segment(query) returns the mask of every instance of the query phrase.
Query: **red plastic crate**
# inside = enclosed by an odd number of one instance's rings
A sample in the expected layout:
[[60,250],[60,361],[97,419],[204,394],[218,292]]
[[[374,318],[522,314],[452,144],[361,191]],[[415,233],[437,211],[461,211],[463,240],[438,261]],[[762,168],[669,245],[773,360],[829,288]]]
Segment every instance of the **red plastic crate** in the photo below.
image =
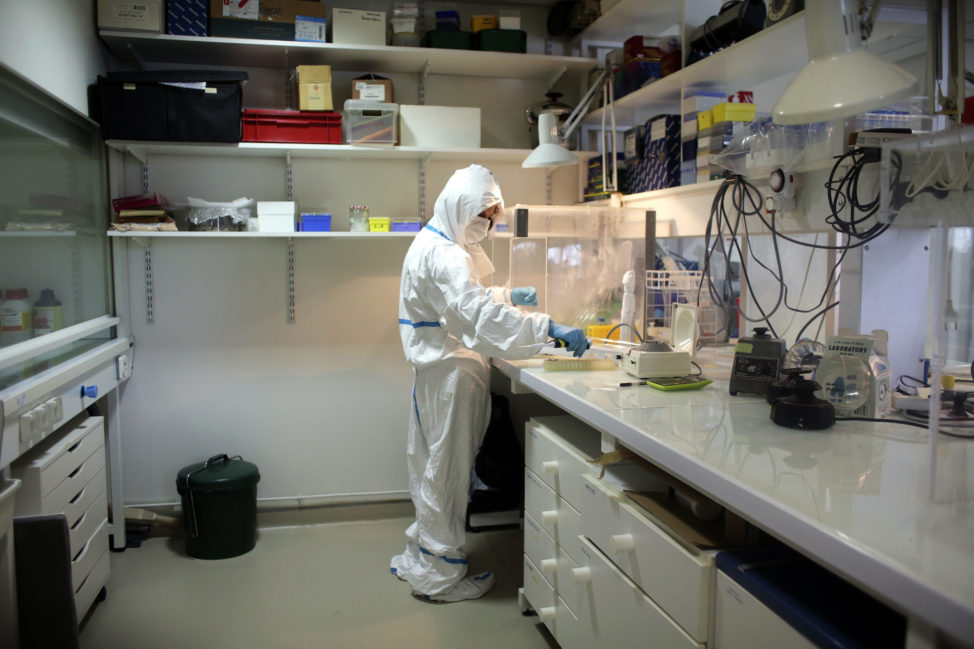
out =
[[341,113],[334,111],[305,111],[254,109],[244,109],[242,119],[242,141],[253,142],[267,142],[337,144],[341,143]]

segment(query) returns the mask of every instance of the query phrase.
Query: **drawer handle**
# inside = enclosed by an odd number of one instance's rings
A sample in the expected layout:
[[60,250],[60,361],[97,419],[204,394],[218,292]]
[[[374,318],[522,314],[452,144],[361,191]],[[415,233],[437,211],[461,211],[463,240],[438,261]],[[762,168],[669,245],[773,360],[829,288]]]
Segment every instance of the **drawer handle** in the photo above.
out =
[[77,476],[82,470],[84,468],[84,464],[83,464],[81,465],[80,465],[68,475],[69,478],[73,478]]
[[76,494],[69,502],[69,504],[73,504],[77,502],[82,497],[86,490],[86,486]]
[[590,567],[581,567],[572,569],[570,575],[572,583],[576,585],[580,585],[590,583],[592,580],[592,575]]
[[77,442],[70,447],[67,451],[68,453],[72,453],[74,452],[80,447],[84,440],[82,439]]
[[543,473],[550,475],[557,475],[558,471],[558,461],[546,461],[542,463],[542,467]]
[[619,535],[613,535],[610,539],[610,549],[613,554],[618,554],[631,552],[634,548],[634,537],[630,534],[623,534]]
[[81,526],[87,515],[87,512],[78,518],[76,522],[72,525],[71,524],[71,529],[74,530]]
[[84,545],[72,559],[72,563],[77,563],[82,556],[84,555],[91,544],[92,539],[88,539],[90,540],[86,543]]
[[537,611],[539,620],[543,623],[551,622],[556,619],[556,607],[542,607]]
[[540,568],[541,572],[548,574],[552,574],[556,572],[557,568],[557,559],[543,559],[540,564]]
[[546,510],[541,513],[542,523],[546,525],[552,525],[556,524],[558,519],[558,515],[556,510]]

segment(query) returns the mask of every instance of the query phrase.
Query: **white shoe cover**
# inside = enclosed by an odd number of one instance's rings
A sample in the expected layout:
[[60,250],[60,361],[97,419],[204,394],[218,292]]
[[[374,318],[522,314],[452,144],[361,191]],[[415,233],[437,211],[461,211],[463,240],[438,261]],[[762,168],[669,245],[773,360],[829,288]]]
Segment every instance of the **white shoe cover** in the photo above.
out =
[[483,596],[493,587],[495,579],[493,573],[488,571],[483,573],[462,579],[446,592],[434,595],[427,595],[415,592],[413,593],[427,600],[442,602],[455,602],[464,600],[475,599]]

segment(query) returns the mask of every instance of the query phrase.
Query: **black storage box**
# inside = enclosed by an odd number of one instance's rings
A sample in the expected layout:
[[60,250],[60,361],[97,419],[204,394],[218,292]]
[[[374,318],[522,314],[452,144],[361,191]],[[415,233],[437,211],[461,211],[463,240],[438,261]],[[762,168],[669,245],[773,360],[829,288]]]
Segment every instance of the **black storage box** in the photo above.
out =
[[98,78],[97,88],[92,99],[92,117],[100,122],[104,138],[111,139],[216,142],[239,142],[241,138],[242,86],[249,76],[242,71],[182,70],[160,71],[112,72]]

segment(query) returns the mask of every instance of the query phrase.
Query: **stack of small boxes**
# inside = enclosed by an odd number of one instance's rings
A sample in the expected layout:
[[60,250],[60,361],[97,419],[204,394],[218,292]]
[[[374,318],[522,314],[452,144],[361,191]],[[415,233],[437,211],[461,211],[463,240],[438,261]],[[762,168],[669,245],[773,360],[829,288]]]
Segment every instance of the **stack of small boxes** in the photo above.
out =
[[[602,155],[589,158],[587,168],[587,182],[584,192],[584,201],[592,201],[608,198],[611,194],[603,182],[603,170]],[[627,170],[624,164],[624,154],[617,154],[618,158],[617,165],[617,191],[627,194]],[[605,171],[605,178],[611,183],[611,158],[607,157],[607,161],[610,165]]]
[[657,38],[637,35],[626,40],[623,47],[623,66],[615,71],[615,96],[620,97],[637,90],[647,84],[679,70],[681,66],[681,52],[678,41],[672,37]]
[[[630,193],[638,193],[678,186],[680,182],[680,116],[663,114],[652,117],[643,126],[631,129],[625,133],[628,175],[628,188]],[[638,153],[641,145],[642,153]]]
[[698,162],[698,116],[700,112],[709,111],[714,105],[726,101],[726,93],[722,91],[687,89],[682,102],[681,151],[680,176],[680,185],[689,185],[698,182],[697,166]]
[[751,93],[743,92],[731,96],[747,102],[723,102],[715,105],[709,110],[698,112],[697,165],[697,182],[705,182],[723,177],[723,168],[713,163],[713,158],[731,143],[737,133],[755,118],[756,110]]

